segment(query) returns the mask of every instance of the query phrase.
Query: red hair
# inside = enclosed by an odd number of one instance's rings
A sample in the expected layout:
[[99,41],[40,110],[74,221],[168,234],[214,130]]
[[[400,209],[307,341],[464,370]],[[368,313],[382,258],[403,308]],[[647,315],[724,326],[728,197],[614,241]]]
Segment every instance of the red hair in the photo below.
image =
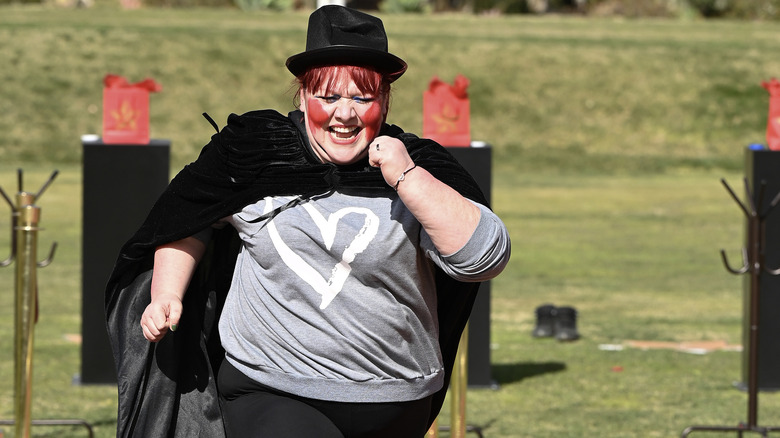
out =
[[363,93],[377,97],[389,98],[390,90],[390,80],[379,72],[370,68],[364,67],[344,65],[315,67],[308,70],[297,78],[300,88],[304,89],[311,92],[322,90],[326,93],[330,93],[334,88],[348,80],[352,80],[358,89]]

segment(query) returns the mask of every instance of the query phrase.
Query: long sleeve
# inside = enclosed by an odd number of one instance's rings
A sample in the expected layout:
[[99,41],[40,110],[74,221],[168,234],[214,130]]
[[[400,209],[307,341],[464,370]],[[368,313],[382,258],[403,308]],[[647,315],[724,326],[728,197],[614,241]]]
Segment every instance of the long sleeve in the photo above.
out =
[[507,229],[498,216],[482,204],[475,203],[480,209],[481,214],[479,224],[466,244],[453,254],[443,255],[438,253],[429,237],[423,232],[421,239],[421,245],[428,256],[447,274],[457,280],[467,282],[476,282],[489,280],[500,274],[508,262],[511,252],[511,243]]

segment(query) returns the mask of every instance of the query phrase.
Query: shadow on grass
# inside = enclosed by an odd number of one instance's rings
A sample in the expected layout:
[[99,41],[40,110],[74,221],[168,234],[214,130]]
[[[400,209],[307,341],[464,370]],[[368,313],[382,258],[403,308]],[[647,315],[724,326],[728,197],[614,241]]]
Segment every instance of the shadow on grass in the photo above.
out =
[[[64,436],[71,437],[71,436],[80,437],[86,436],[91,437],[95,436],[95,429],[101,427],[108,429],[114,429],[116,426],[116,419],[104,419],[92,422],[82,419],[42,419],[32,418],[30,428],[34,432],[34,436],[38,438],[55,437],[60,438]],[[0,420],[0,425],[4,425],[13,427],[14,420]],[[0,427],[0,438],[3,436],[2,431]]]
[[492,375],[498,385],[512,383],[521,381],[525,379],[545,374],[561,372],[566,369],[565,363],[559,362],[522,362],[524,363],[504,364],[494,364],[492,367]]

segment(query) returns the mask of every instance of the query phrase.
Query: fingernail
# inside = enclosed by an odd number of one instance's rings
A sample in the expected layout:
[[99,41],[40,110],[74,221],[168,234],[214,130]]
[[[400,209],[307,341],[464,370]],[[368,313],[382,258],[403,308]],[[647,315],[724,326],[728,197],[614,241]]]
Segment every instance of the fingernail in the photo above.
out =
[[176,325],[178,324],[173,324],[170,329],[175,332],[176,331],[178,326]]

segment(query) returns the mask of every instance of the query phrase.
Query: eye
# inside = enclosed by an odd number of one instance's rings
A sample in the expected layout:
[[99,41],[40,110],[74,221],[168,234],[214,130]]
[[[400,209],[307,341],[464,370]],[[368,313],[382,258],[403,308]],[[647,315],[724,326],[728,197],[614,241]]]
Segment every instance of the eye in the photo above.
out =
[[337,102],[342,97],[339,95],[332,95],[328,96],[314,96],[317,98],[329,104],[331,104]]
[[367,104],[372,102],[376,100],[374,99],[376,98],[370,97],[353,96],[351,99],[357,103],[362,104]]

